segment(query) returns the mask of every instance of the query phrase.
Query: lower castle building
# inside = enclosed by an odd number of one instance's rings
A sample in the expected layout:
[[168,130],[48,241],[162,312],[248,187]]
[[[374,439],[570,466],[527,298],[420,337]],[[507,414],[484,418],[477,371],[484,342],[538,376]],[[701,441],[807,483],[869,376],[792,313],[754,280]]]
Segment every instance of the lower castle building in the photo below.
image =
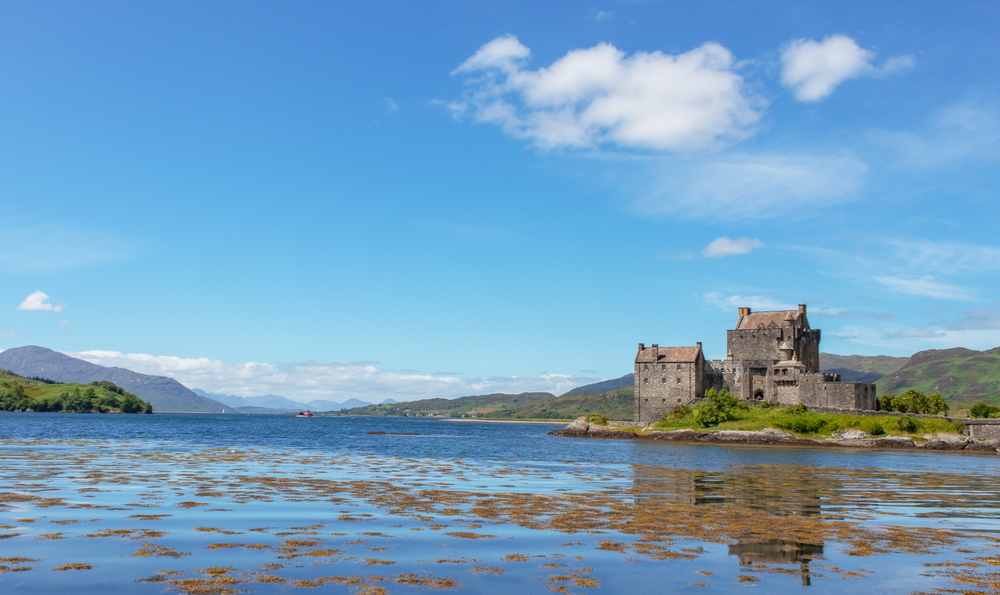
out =
[[784,406],[799,404],[814,407],[847,410],[875,410],[876,390],[874,383],[840,382],[840,375],[822,373],[819,368],[820,329],[810,329],[806,314],[806,304],[800,304],[798,310],[753,312],[748,307],[738,308],[739,319],[735,329],[727,331],[727,358],[723,360],[705,360],[700,342],[693,347],[662,347],[654,343],[649,348],[640,342],[635,360],[635,421],[641,423],[655,422],[676,406],[689,404],[702,397],[708,389],[728,390],[739,399],[747,401],[767,401]]

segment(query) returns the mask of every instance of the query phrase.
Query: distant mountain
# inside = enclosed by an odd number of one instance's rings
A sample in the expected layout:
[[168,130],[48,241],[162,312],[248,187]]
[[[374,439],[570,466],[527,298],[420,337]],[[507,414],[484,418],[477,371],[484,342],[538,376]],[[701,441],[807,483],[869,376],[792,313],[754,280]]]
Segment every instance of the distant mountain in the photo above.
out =
[[899,393],[912,388],[928,394],[938,392],[951,401],[968,403],[980,400],[1000,403],[1000,346],[983,352],[960,348],[921,351],[911,356],[903,367],[879,380],[877,386],[879,394]]
[[118,367],[106,367],[81,360],[40,346],[27,346],[0,351],[0,368],[8,369],[26,377],[42,377],[60,382],[87,384],[93,381],[107,380],[151,403],[155,411],[220,412],[224,407],[222,403],[198,395],[172,378],[142,374]]
[[562,396],[573,394],[606,391],[612,391],[630,385],[634,385],[634,373],[629,373],[619,378],[602,381],[578,387],[567,392]]
[[383,399],[382,404],[393,404],[397,403],[397,401],[391,398],[388,398],[384,400]]
[[844,356],[827,353],[820,353],[820,367],[824,372],[841,374],[841,380],[847,382],[865,382],[874,383],[885,375],[894,373],[907,364],[910,358],[879,355],[875,356],[864,356],[856,355]]
[[299,410],[308,408],[306,404],[288,399],[282,396],[270,394],[259,396],[247,397],[217,393],[211,393],[198,389],[191,389],[197,394],[204,397],[212,399],[233,407],[246,407],[280,409],[290,409]]
[[338,411],[345,407],[339,402],[324,400],[314,400],[307,403],[308,407],[317,411]]
[[371,403],[352,398],[340,404],[340,408],[345,409],[349,409],[359,407],[364,407],[369,405]]
[[245,407],[238,407],[233,410],[227,412],[232,413],[255,414],[268,414],[273,415],[298,413],[300,409],[271,408],[247,406]]

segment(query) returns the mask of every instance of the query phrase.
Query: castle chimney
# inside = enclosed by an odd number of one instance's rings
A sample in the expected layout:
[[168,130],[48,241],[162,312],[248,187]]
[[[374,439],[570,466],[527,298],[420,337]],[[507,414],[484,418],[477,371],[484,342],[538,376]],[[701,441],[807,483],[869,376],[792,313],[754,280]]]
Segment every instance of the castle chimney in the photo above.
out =
[[751,313],[750,307],[739,307],[738,310],[739,316],[739,320],[736,327],[738,329],[740,328],[742,323],[743,319]]
[[805,315],[806,313],[806,304],[801,303],[797,305],[799,306],[798,307],[800,314]]
[[702,344],[701,342],[697,342],[696,344],[698,351],[701,351],[702,349]]
[[654,349],[654,362],[658,361],[658,355],[659,357],[658,348],[658,344],[652,344],[652,348]]
[[641,353],[645,348],[645,347],[644,343],[638,343],[638,351]]

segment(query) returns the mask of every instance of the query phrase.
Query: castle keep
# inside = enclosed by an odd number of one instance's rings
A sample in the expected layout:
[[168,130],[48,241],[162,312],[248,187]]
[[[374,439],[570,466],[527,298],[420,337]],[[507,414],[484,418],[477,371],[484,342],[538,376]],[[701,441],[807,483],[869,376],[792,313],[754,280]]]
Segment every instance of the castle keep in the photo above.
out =
[[738,308],[739,319],[734,330],[727,331],[727,359],[706,361],[700,341],[693,347],[662,347],[654,343],[649,348],[640,342],[635,360],[635,422],[652,423],[678,405],[689,404],[702,397],[707,389],[728,390],[741,401],[767,401],[784,406],[799,404],[814,407],[847,410],[875,410],[876,386],[868,383],[840,382],[840,374],[824,374],[819,369],[819,347],[821,332],[809,326],[805,304],[800,304],[798,310],[754,312],[748,307]]

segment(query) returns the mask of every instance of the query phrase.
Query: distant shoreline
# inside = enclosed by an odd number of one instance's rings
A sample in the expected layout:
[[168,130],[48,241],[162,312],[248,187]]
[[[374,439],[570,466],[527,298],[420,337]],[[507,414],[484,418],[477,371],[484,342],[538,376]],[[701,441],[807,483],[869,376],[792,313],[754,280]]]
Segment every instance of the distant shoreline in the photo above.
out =
[[509,424],[513,423],[528,424],[557,425],[565,426],[568,422],[565,420],[560,421],[520,420],[481,419],[465,418],[442,418],[441,421],[479,423],[492,423]]

